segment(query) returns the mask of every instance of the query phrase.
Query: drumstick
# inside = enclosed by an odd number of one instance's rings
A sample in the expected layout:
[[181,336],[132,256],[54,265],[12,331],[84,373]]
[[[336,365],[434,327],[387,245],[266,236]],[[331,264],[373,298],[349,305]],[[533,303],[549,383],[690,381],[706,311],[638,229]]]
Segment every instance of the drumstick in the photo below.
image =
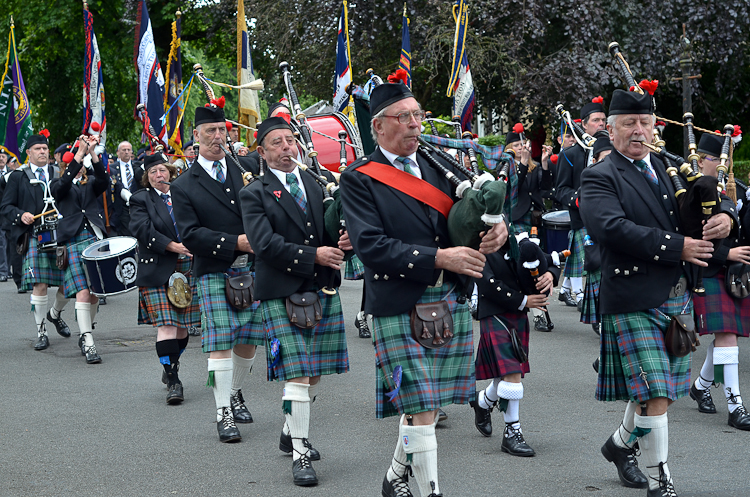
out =
[[58,212],[54,208],[50,210],[33,216],[34,221],[35,220],[43,216],[44,216]]

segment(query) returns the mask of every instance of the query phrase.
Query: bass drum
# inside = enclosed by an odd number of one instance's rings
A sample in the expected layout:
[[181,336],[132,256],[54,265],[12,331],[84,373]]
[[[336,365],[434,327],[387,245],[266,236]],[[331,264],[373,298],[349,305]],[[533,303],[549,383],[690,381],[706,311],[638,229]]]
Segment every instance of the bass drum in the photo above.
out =
[[347,160],[347,166],[364,155],[362,143],[358,131],[345,115],[339,112],[330,114],[324,114],[307,117],[307,122],[311,129],[335,139],[331,139],[314,132],[312,134],[312,140],[320,164],[333,172],[339,173],[341,145],[338,141],[338,133],[342,130],[347,132],[347,142],[354,146],[346,146]]
[[135,284],[138,266],[137,239],[130,237],[113,237],[94,242],[83,250],[81,257],[84,261],[84,268],[90,292],[98,297],[103,297],[125,293],[138,288]]
[[568,210],[558,210],[545,213],[542,217],[542,225],[546,234],[546,250],[548,254],[554,251],[560,252],[567,249],[569,244],[568,240],[568,236],[571,226],[570,215]]

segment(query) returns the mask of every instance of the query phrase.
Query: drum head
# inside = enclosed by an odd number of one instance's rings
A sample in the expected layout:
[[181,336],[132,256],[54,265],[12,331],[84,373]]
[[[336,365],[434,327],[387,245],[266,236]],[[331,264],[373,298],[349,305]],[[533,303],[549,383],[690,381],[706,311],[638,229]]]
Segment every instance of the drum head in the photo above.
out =
[[106,259],[127,253],[137,247],[137,239],[130,237],[113,237],[94,242],[82,251],[82,257],[87,260],[99,260]]
[[346,145],[347,164],[350,164],[362,155],[362,144],[358,132],[351,122],[341,113],[337,112],[332,114],[324,114],[307,117],[308,124],[313,129],[335,139],[333,140],[317,133],[312,133],[313,146],[318,153],[318,160],[321,165],[333,172],[339,172],[341,146],[338,141],[338,132],[342,130],[347,132],[347,142],[358,148]]
[[546,213],[542,215],[543,224],[546,226],[559,227],[566,227],[566,228],[570,226],[570,216],[569,211],[565,210],[559,210]]

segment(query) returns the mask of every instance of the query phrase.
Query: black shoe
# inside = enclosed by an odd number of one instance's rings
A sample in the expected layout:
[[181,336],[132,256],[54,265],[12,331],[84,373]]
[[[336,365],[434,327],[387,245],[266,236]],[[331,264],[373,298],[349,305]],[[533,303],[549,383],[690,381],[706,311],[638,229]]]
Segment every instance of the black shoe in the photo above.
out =
[[[168,375],[165,369],[163,369],[162,372],[161,380],[164,385],[168,385],[169,384],[169,380]],[[175,375],[179,372],[179,368],[180,364],[179,361],[173,366],[174,370]]]
[[600,336],[600,323],[592,323],[592,326],[593,330],[597,336]]
[[649,489],[647,493],[647,497],[678,497],[675,490],[673,482],[664,472],[660,462],[659,488],[655,489]]
[[82,353],[86,358],[87,364],[95,364],[103,362],[101,358],[97,353],[95,345],[86,346],[85,341],[82,334],[79,340],[81,347]]
[[600,358],[598,358],[593,362],[592,366],[596,373],[599,373]]
[[101,306],[107,305],[106,297],[100,297],[98,301],[98,305]]
[[49,341],[48,337],[45,332],[45,334],[39,335],[37,340],[34,345],[34,349],[38,351],[44,350],[48,348],[49,346]]
[[[293,445],[292,441],[291,434],[284,434],[283,428],[280,437],[279,448],[282,452],[287,453],[292,453],[293,449]],[[308,439],[304,438],[303,441],[304,447],[308,449],[308,455],[311,461],[316,461],[320,460],[320,454],[311,444]]]
[[728,425],[741,430],[750,431],[750,415],[744,405],[741,405],[728,415]]
[[407,473],[402,476],[390,481],[385,476],[382,487],[382,497],[413,497],[408,484],[408,467]]
[[55,327],[58,334],[66,338],[70,337],[71,333],[69,328],[67,324],[62,320],[61,315],[61,310],[58,314],[58,318],[54,319],[51,315],[51,308],[47,314],[46,318],[48,322],[52,323]]
[[7,282],[8,278],[7,276],[0,276],[0,282]]
[[544,315],[539,315],[534,317],[534,330],[542,332],[548,332],[553,331],[546,319]]
[[19,294],[23,294],[27,293],[27,290],[24,289],[19,287],[18,289],[17,287],[17,293]]
[[318,479],[316,474],[307,455],[301,455],[301,457],[293,462],[293,480],[295,485],[300,486],[314,486],[318,484]]
[[438,409],[438,423],[440,423],[445,421],[448,419],[448,415],[442,409]]
[[355,325],[358,329],[360,338],[371,338],[371,333],[369,329],[369,326],[367,322],[367,315],[363,313],[363,319],[361,320],[359,319],[360,313],[355,318]]
[[232,411],[230,407],[221,408],[221,420],[217,422],[217,429],[219,434],[219,438],[222,443],[232,443],[241,441],[241,435],[235,423],[234,416],[232,415]]
[[525,441],[521,430],[513,428],[511,423],[506,423],[501,446],[501,450],[512,455],[522,457],[530,457],[535,456],[535,452]]
[[703,390],[698,390],[694,382],[691,386],[689,394],[691,398],[698,403],[698,408],[699,412],[704,413],[708,413],[713,414],[717,412],[709,389]]
[[188,335],[195,336],[201,336],[202,334],[201,328],[193,326],[188,328]]
[[564,291],[560,291],[559,298],[559,300],[563,302],[568,306],[573,307],[577,307],[578,304],[575,298],[570,292]]
[[601,451],[606,460],[615,464],[617,468],[619,478],[624,486],[634,488],[648,488],[648,480],[638,467],[637,461],[635,457],[635,448],[628,449],[618,447],[614,442],[612,434],[602,447]]
[[168,393],[166,399],[167,404],[173,405],[174,404],[178,404],[184,401],[183,386],[180,381],[173,383],[168,386]]
[[231,409],[233,413],[235,422],[240,423],[253,423],[253,418],[249,411],[245,405],[241,390],[238,390],[236,394],[231,396],[230,400],[231,404]]
[[485,437],[491,437],[492,433],[491,412],[493,408],[485,409],[480,406],[478,400],[478,393],[474,400],[470,401],[470,405],[473,409],[475,414],[475,425],[478,431]]

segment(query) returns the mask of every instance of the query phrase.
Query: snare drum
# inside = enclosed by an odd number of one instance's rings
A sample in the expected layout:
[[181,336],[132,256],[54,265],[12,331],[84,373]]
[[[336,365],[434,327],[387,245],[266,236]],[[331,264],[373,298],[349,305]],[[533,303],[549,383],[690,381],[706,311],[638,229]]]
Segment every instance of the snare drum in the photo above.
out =
[[114,237],[94,242],[83,250],[81,257],[84,261],[84,267],[90,292],[99,298],[128,292],[137,288],[135,284],[137,273],[137,239],[130,237]]
[[45,219],[43,223],[34,227],[34,236],[37,242],[37,250],[40,252],[55,252],[57,245],[57,226],[58,224],[56,216],[55,218],[51,218]]
[[546,249],[549,254],[555,251],[560,252],[568,248],[568,235],[571,225],[569,212],[566,210],[559,210],[546,213],[542,215],[542,225],[545,229],[546,233]]
[[[347,166],[363,155],[363,146],[358,131],[345,115],[339,112],[331,114],[324,114],[312,116],[306,118],[310,127],[315,130],[338,140],[338,133],[342,130],[347,132],[347,142],[357,147],[346,146],[347,158]],[[333,172],[339,172],[341,146],[339,142],[313,132],[312,137],[313,144],[320,164]]]

